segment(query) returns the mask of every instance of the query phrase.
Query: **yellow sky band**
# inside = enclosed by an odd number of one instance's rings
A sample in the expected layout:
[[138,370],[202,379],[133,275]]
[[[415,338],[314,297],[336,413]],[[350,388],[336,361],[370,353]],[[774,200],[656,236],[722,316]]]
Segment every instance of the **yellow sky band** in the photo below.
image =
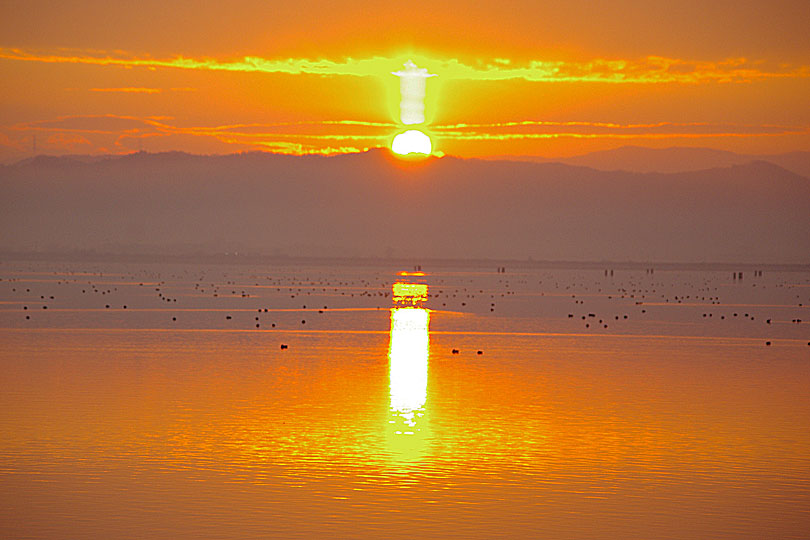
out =
[[505,58],[472,66],[455,59],[436,59],[418,55],[405,55],[397,58],[377,57],[362,59],[347,58],[342,61],[301,59],[271,59],[249,56],[234,60],[202,59],[179,57],[165,59],[99,56],[81,52],[72,54],[60,53],[43,53],[14,48],[0,48],[0,59],[17,61],[174,69],[266,73],[299,75],[381,77],[389,77],[391,68],[410,58],[446,79],[478,81],[492,81],[520,79],[533,82],[584,82],[607,83],[677,83],[690,84],[710,82],[728,83],[732,82],[741,83],[774,78],[810,78],[810,66],[782,66],[772,69],[759,68],[759,63],[743,58],[735,58],[718,61],[697,61],[651,56],[636,60],[614,59],[595,59],[585,62],[548,61],[534,60],[519,66]]

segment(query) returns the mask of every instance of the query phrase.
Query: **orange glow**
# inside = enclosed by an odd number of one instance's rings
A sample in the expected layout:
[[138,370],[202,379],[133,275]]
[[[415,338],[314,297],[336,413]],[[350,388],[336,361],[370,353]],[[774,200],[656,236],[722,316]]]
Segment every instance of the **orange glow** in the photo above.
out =
[[[295,10],[249,1],[225,16],[219,8],[193,6],[181,1],[155,11],[112,2],[96,10],[90,5],[17,4],[4,7],[0,27],[5,40],[0,50],[5,118],[0,124],[0,163],[31,157],[34,136],[40,153],[61,154],[78,150],[64,136],[75,127],[61,118],[129,117],[137,120],[138,126],[113,124],[83,136],[82,153],[123,153],[179,150],[196,153],[227,153],[256,150],[290,154],[338,154],[390,147],[394,136],[414,127],[430,138],[431,150],[464,157],[525,156],[561,157],[630,145],[657,147],[692,145],[756,154],[810,149],[810,39],[806,30],[806,1],[788,0],[772,5],[678,5],[678,9],[632,0],[621,0],[608,9],[564,3],[553,6],[520,0],[509,10],[458,2],[409,4],[409,11],[432,13],[416,24],[395,5],[376,4],[373,15],[359,4],[314,2]],[[312,32],[313,13],[327,13],[329,25]],[[364,32],[369,19],[386,22],[385,32]],[[417,146],[404,145],[403,151],[426,153],[424,138]],[[629,128],[663,123],[674,128]]]

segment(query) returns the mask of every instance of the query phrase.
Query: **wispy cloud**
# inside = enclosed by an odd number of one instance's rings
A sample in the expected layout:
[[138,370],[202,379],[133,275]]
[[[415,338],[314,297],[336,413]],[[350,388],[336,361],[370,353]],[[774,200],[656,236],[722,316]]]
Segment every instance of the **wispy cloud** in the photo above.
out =
[[[810,66],[798,65],[785,65],[769,66],[760,61],[744,58],[732,58],[713,61],[698,61],[657,56],[648,56],[637,59],[594,59],[586,61],[558,61],[536,60],[521,63],[506,58],[496,58],[489,62],[465,63],[457,59],[432,58],[420,55],[407,56],[445,79],[492,81],[517,79],[536,82],[587,82],[610,83],[677,83],[690,84],[710,82],[737,83],[776,78],[810,78]],[[388,76],[392,69],[401,65],[403,58],[378,57],[336,60],[324,59],[277,59],[248,56],[236,59],[195,58],[179,56],[161,59],[80,51],[41,52],[8,47],[0,49],[0,59],[33,62],[81,64],[108,66],[265,73],[274,74],[303,74],[325,76]]]
[[[262,149],[285,154],[314,154],[325,155],[354,152],[367,148],[387,146],[399,127],[393,123],[341,120],[213,125],[179,125],[171,117],[143,117],[116,115],[90,115],[86,116],[67,116],[45,121],[26,122],[0,128],[0,145],[19,150],[33,134],[41,134],[41,140],[53,150],[66,149],[91,152],[110,151],[124,153],[143,147],[144,142],[156,139],[192,141],[214,141],[221,152],[250,149]],[[724,139],[810,135],[810,126],[762,124],[729,124],[698,122],[615,123],[609,122],[524,120],[498,123],[468,123],[431,126],[428,132],[440,148],[443,142],[508,141],[568,139],[638,141]]]
[[437,137],[450,140],[495,140],[499,141],[562,138],[560,137],[591,139],[667,139],[733,137],[756,137],[810,134],[810,126],[761,124],[729,124],[698,122],[679,123],[675,122],[639,123],[618,124],[620,123],[575,121],[569,122],[547,121],[516,121],[499,123],[438,125],[432,128],[432,133]]
[[348,120],[338,120],[236,124],[205,126],[183,126],[170,122],[173,118],[161,117],[140,117],[108,114],[104,115],[66,116],[50,120],[19,123],[6,128],[19,134],[41,133],[59,135],[54,141],[69,140],[79,141],[79,137],[99,137],[106,142],[105,148],[111,147],[123,152],[139,147],[136,141],[160,137],[182,136],[202,139],[207,138],[217,140],[226,147],[267,149],[275,152],[297,154],[327,154],[354,152],[366,147],[383,146],[391,136],[397,124]]
[[132,87],[121,87],[117,88],[91,88],[90,91],[93,92],[132,93],[156,94],[162,92],[162,89],[158,88]]

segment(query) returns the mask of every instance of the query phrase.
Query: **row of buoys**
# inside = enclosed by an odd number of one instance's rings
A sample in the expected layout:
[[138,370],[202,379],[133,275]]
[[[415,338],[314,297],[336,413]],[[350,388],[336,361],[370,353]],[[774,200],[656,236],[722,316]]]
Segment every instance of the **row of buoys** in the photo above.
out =
[[497,268],[497,273],[505,274],[506,272],[506,268],[505,266],[501,266]]

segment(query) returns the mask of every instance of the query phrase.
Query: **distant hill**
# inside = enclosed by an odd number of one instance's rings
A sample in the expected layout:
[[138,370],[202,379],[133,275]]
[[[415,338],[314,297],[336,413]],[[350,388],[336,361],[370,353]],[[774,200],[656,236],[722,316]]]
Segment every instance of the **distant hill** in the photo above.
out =
[[255,253],[326,256],[384,256],[582,260],[714,261],[772,263],[810,263],[810,180],[765,161],[683,173],[609,172],[563,164],[433,158],[422,162],[401,162],[384,151],[330,157],[298,157],[259,153],[199,157],[181,153],[151,154],[141,153],[88,161],[69,157],[37,158],[0,169],[0,249],[94,249],[115,245],[119,251],[153,249],[209,251],[239,249]]
[[635,146],[624,146],[619,148],[601,151],[565,158],[499,158],[503,159],[517,159],[535,162],[556,162],[608,171],[619,170],[631,172],[683,172],[745,164],[755,161],[767,161],[800,175],[810,178],[810,152],[797,152],[769,155],[748,155],[715,149],[690,147],[650,148]]

